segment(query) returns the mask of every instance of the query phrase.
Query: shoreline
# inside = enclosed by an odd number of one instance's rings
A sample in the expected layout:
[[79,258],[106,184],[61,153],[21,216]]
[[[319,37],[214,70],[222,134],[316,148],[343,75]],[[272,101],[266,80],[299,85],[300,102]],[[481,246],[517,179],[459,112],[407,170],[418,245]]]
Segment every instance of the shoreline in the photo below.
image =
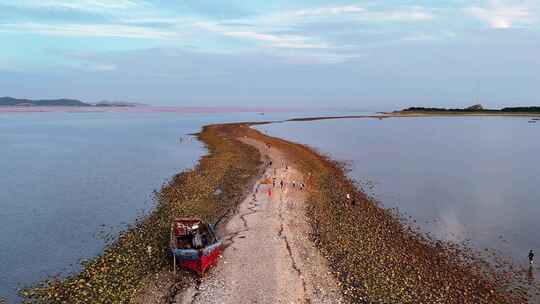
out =
[[293,118],[281,120],[255,121],[250,121],[227,123],[220,124],[225,126],[244,125],[252,126],[269,124],[293,122],[304,122],[315,121],[330,120],[353,119],[375,119],[404,118],[418,118],[441,117],[504,117],[529,118],[540,118],[540,113],[464,113],[432,113],[412,112],[408,113],[402,112],[378,112],[377,114],[369,115],[353,115],[331,116],[324,116],[302,117]]
[[384,113],[390,115],[390,117],[417,117],[432,116],[437,117],[441,116],[450,117],[462,116],[464,117],[468,116],[477,117],[487,116],[502,117],[540,117],[540,113],[517,112],[513,113],[507,112],[483,112],[473,113],[475,112],[467,113],[462,113],[458,112],[454,113],[450,112],[429,112],[413,111],[408,112],[396,112]]
[[[442,112],[438,113],[422,112],[382,112],[377,114],[371,115],[328,116],[309,117],[301,118],[294,118],[281,121],[270,122],[273,123],[290,122],[301,121],[316,121],[323,120],[346,119],[361,119],[370,118],[375,119],[398,118],[408,118],[431,117],[511,117],[534,118],[540,117],[540,113],[446,113]],[[259,124],[261,123],[255,123],[252,125]]]
[[[246,137],[268,143],[293,159],[297,168],[310,179],[306,213],[311,229],[311,239],[330,264],[333,274],[341,282],[343,295],[351,302],[388,302],[411,303],[416,301],[454,303],[521,303],[524,295],[511,292],[510,283],[500,278],[480,261],[468,260],[461,247],[427,239],[406,226],[393,214],[368,199],[345,174],[341,165],[305,146],[262,134],[250,126],[277,122],[248,122],[205,126],[198,136],[210,152],[201,158],[196,168],[179,174],[158,192],[156,210],[124,233],[101,255],[86,265],[83,271],[62,281],[49,281],[26,291],[26,297],[38,303],[58,303],[64,301],[72,303],[90,303],[105,300],[129,303],[136,292],[146,285],[149,278],[169,268],[166,250],[170,220],[173,215],[193,215],[212,220],[225,216],[237,207],[256,176],[261,174],[260,153],[239,140]],[[344,116],[305,118],[311,120],[357,118],[384,118],[397,116]],[[148,256],[145,248],[151,242],[157,252],[155,256]],[[167,287],[180,290],[188,284],[181,280]],[[224,191],[223,197],[217,200],[212,194],[218,187]],[[133,247],[132,241],[146,244]],[[348,193],[353,200],[346,199]]]
[[[33,303],[130,303],[138,290],[148,283],[148,279],[171,267],[168,251],[170,224],[174,217],[195,216],[212,223],[234,210],[244,196],[245,189],[253,182],[253,176],[260,174],[260,158],[257,150],[234,139],[228,126],[211,125],[204,127],[198,135],[199,140],[204,143],[208,153],[202,157],[194,168],[177,174],[155,194],[155,208],[151,213],[142,217],[118,235],[113,243],[106,247],[103,253],[82,265],[82,271],[71,275],[64,279],[51,278],[19,291],[19,295],[26,301]],[[181,281],[173,282],[172,289],[182,287],[177,285],[186,283]],[[188,281],[190,275],[184,272]],[[216,195],[218,189],[222,190]]]
[[384,209],[370,199],[345,175],[343,166],[329,158],[321,155],[309,147],[278,138],[271,137],[252,129],[247,129],[248,134],[279,147],[296,160],[296,164],[303,172],[311,177],[311,183],[317,191],[310,191],[307,214],[312,228],[312,239],[328,260],[333,269],[334,274],[341,281],[344,293],[350,302],[417,303],[523,303],[527,298],[526,292],[513,285],[515,281],[504,278],[509,273],[500,273],[485,263],[466,248],[458,245],[430,239],[402,222],[399,215],[390,210]]

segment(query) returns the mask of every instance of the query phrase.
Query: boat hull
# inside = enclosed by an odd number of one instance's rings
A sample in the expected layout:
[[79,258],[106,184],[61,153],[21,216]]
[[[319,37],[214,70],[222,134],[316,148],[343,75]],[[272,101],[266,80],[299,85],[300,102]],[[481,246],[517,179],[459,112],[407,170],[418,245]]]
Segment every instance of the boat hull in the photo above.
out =
[[183,267],[191,270],[197,273],[202,274],[211,266],[216,263],[222,251],[222,243],[223,242],[219,241],[202,249],[197,250],[193,249],[173,249],[172,252],[174,257],[179,264]]

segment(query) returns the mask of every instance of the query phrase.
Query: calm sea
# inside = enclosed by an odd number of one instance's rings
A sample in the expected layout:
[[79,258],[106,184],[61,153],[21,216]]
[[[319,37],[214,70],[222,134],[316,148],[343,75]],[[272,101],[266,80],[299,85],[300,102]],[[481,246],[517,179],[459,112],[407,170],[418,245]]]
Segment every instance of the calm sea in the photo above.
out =
[[528,118],[493,117],[444,118],[429,118],[351,119],[288,123],[257,126],[269,134],[312,146],[338,160],[351,161],[350,176],[360,181],[364,188],[386,207],[398,207],[400,211],[416,220],[421,229],[441,239],[461,242],[470,238],[473,247],[479,250],[487,248],[500,250],[503,255],[511,256],[517,264],[526,264],[529,249],[534,249],[540,254],[540,124],[528,123]]
[[[72,109],[38,109],[46,112],[27,112],[35,108],[23,108],[24,113],[10,113],[14,108],[4,108],[0,115],[0,296],[6,297],[10,302],[17,302],[16,288],[28,285],[51,275],[65,275],[78,270],[80,259],[93,257],[101,252],[105,243],[102,234],[115,233],[134,221],[138,215],[153,208],[152,192],[157,189],[173,175],[194,165],[205,150],[199,142],[187,134],[199,131],[204,124],[223,122],[280,119],[301,116],[318,115],[322,113],[271,113],[264,115],[257,113],[221,113],[217,110],[207,114],[187,113],[184,109],[168,108],[154,108],[127,110],[103,109],[104,112],[67,112]],[[188,113],[201,110],[188,108]]]

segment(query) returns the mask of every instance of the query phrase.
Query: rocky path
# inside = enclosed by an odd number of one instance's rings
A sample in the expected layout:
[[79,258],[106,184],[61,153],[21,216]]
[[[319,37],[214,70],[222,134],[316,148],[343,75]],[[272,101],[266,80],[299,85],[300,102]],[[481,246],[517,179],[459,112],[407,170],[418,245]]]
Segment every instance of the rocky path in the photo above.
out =
[[[329,271],[326,261],[308,238],[309,228],[304,213],[305,190],[298,189],[304,178],[283,155],[280,151],[267,147],[264,143],[244,138],[245,142],[257,147],[267,161],[271,161],[273,165],[268,167],[263,177],[257,182],[252,191],[242,203],[226,225],[223,238],[226,248],[217,266],[209,271],[206,277],[196,284],[176,296],[175,303],[217,303],[343,303],[336,280]],[[280,183],[282,179],[286,186],[281,190]],[[276,182],[275,188],[271,182],[275,176]],[[296,186],[291,185],[296,181]]]

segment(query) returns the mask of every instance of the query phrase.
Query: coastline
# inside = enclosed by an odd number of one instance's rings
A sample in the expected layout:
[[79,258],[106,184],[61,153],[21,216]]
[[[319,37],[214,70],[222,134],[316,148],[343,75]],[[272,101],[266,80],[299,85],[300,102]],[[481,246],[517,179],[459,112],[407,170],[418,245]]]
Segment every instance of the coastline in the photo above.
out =
[[[258,138],[286,152],[295,162],[305,174],[310,176],[307,215],[312,228],[312,239],[330,263],[336,277],[341,281],[344,295],[352,303],[372,302],[379,303],[522,303],[526,298],[519,289],[512,289],[513,282],[507,280],[499,273],[469,253],[468,249],[457,245],[429,239],[401,221],[398,214],[378,206],[376,202],[369,200],[344,173],[344,168],[338,163],[325,156],[320,155],[309,147],[265,135],[253,129],[246,129],[248,137]],[[347,194],[352,198],[347,200]]]
[[530,118],[536,118],[540,117],[540,113],[465,113],[432,112],[431,112],[378,112],[377,114],[369,115],[354,115],[332,116],[320,116],[308,117],[294,118],[282,120],[272,121],[246,122],[239,122],[233,124],[246,124],[252,126],[275,123],[296,122],[303,122],[327,120],[352,119],[376,119],[399,118],[411,118],[434,117],[507,117]]
[[395,112],[385,113],[392,117],[418,117],[431,116],[438,117],[442,116],[449,117],[463,116],[464,117],[468,116],[477,117],[486,116],[503,117],[540,117],[540,113],[517,112],[513,113],[507,112],[502,113],[500,112],[477,112],[479,113],[471,112],[433,112],[411,111],[406,112],[400,111],[402,112]]
[[409,117],[413,118],[424,117],[518,117],[533,118],[540,117],[540,113],[459,113],[437,112],[383,112],[373,115],[361,115],[339,116],[321,116],[317,117],[295,118],[282,121],[280,122],[311,121],[340,119],[358,119],[373,118],[377,119],[394,118],[405,118]]
[[[177,174],[155,194],[156,206],[151,213],[141,218],[125,231],[119,234],[114,242],[106,248],[102,254],[82,265],[83,270],[64,279],[52,278],[22,290],[18,293],[24,300],[33,303],[130,303],[135,293],[143,287],[149,277],[159,273],[165,269],[170,270],[168,251],[170,224],[173,218],[184,216],[196,216],[213,223],[232,211],[242,199],[246,188],[253,182],[253,176],[260,174],[260,156],[257,150],[233,138],[229,126],[204,126],[197,138],[206,145],[208,153],[200,159],[195,168]],[[216,189],[222,189],[221,193],[216,195]],[[148,247],[152,248],[149,255]]]
[[[409,303],[415,302],[444,303],[521,303],[524,299],[519,293],[510,293],[509,283],[499,277],[481,262],[466,258],[461,248],[426,238],[404,225],[395,214],[378,206],[359,190],[345,174],[341,165],[305,146],[265,135],[249,126],[273,122],[237,123],[206,126],[198,136],[210,152],[201,159],[196,168],[178,175],[158,192],[156,210],[120,236],[102,255],[85,265],[83,272],[61,281],[51,281],[28,291],[28,297],[38,303],[58,303],[64,301],[72,303],[115,302],[128,303],[146,278],[169,267],[166,252],[170,219],[175,215],[196,215],[213,222],[235,208],[253,181],[253,177],[260,175],[260,152],[239,140],[246,137],[271,144],[294,161],[296,167],[308,177],[308,193],[306,214],[311,228],[311,239],[328,261],[336,278],[341,282],[343,295],[351,302],[386,302]],[[147,256],[146,243],[157,249],[155,256]],[[225,193],[219,199],[212,195],[219,186]],[[396,116],[353,116],[340,118],[375,118]],[[317,117],[309,120],[338,119],[333,117]],[[350,194],[355,203],[345,197]]]

